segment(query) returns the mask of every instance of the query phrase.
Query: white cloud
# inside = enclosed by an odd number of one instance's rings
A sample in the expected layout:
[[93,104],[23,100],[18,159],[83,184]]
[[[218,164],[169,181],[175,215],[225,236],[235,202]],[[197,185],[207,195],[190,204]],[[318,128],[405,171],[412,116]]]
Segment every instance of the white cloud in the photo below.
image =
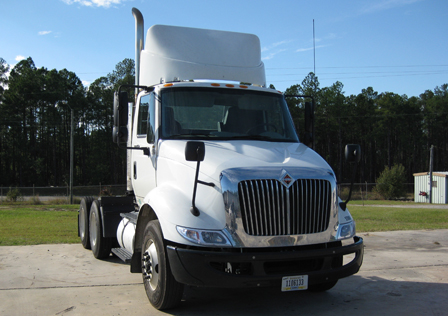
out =
[[421,1],[422,0],[385,0],[381,1],[371,2],[372,4],[367,5],[363,8],[361,9],[360,13],[363,14],[367,14],[376,12],[390,9],[396,7],[400,7],[408,5]]
[[52,31],[42,31],[38,32],[38,35],[46,35],[52,33]]
[[87,6],[91,7],[92,6],[109,8],[112,4],[113,5],[119,4],[126,0],[61,0],[64,2],[69,5],[76,3],[81,4],[79,5]]
[[[272,44],[268,46],[263,47],[261,50],[262,53],[265,53],[278,47],[279,46],[287,44],[293,41],[294,40],[284,40]],[[263,57],[262,56],[262,60],[268,60],[274,58],[274,56],[278,54],[287,50],[288,49],[277,49],[274,51],[269,53],[267,56]]]
[[[304,52],[309,51],[314,49],[314,47],[310,47],[306,48],[301,48],[296,50],[296,52]],[[328,46],[329,45],[319,45],[315,47],[316,49]]]
[[262,56],[262,60],[268,60],[274,58],[274,56],[284,51],[286,51],[286,49],[282,49],[278,50],[274,52],[269,53],[267,56],[263,57]]
[[328,35],[324,38],[328,40],[332,39],[336,39],[340,37],[336,34],[334,33],[328,33]]
[[313,49],[313,47],[310,47],[306,48],[301,48],[296,50],[296,52],[303,52],[308,51]]
[[335,33],[328,33],[328,35],[327,35],[322,38],[316,38],[314,39],[315,43],[317,43],[323,41],[338,39],[341,37],[339,36]]
[[271,46],[263,47],[261,50],[261,52],[264,52],[272,49],[278,46],[286,44],[292,42],[292,40],[285,40],[283,41],[277,42],[270,45]]
[[17,55],[15,58],[15,60],[19,62],[20,61],[25,59],[27,58],[21,55]]

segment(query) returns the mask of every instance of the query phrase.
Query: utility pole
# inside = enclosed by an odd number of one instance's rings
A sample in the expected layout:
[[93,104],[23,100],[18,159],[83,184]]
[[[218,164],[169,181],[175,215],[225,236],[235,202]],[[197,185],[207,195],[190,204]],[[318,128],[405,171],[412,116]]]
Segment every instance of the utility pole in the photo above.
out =
[[71,108],[70,114],[71,112],[71,118],[70,137],[70,182],[69,184],[70,204],[73,204],[73,179],[74,151],[74,124],[74,110]]

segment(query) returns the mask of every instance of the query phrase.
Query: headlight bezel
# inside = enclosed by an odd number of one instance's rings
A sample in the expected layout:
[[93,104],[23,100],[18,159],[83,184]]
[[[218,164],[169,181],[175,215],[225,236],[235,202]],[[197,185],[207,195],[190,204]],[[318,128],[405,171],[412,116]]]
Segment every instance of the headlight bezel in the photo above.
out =
[[201,246],[227,247],[233,247],[230,241],[224,232],[219,230],[209,230],[197,229],[180,226],[176,226],[177,231],[182,237],[188,241]]
[[355,236],[356,234],[356,227],[355,222],[353,219],[352,221],[344,223],[338,225],[338,227],[336,235],[336,240],[342,240],[351,238]]

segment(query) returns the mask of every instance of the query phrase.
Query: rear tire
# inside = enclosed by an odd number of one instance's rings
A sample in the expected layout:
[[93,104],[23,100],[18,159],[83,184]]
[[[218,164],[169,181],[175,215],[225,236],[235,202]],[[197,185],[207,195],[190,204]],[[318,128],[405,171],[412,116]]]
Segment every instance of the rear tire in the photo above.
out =
[[145,290],[148,298],[153,307],[159,310],[165,310],[176,307],[181,301],[183,293],[183,284],[177,282],[172,274],[165,249],[165,245],[160,225],[158,220],[148,222],[144,234],[142,250],[142,273]]
[[94,257],[98,259],[103,259],[109,257],[111,252],[112,244],[112,238],[107,238],[103,237],[103,231],[101,213],[99,207],[99,200],[94,200],[91,206],[89,221],[90,243]]
[[85,249],[91,249],[90,241],[89,228],[89,224],[90,210],[92,203],[95,199],[92,197],[85,197],[81,199],[80,207],[78,217],[78,233],[82,244]]

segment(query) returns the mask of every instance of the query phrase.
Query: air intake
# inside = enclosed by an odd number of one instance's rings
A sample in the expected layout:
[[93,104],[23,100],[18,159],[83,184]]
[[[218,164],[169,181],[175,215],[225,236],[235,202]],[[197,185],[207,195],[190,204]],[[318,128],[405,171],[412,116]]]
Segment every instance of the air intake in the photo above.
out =
[[239,182],[238,189],[240,205],[245,232],[250,235],[257,236],[272,236],[295,235],[310,234],[319,233],[327,230],[329,224],[331,208],[331,186],[330,182],[326,180],[306,179],[298,179],[289,188],[285,187],[279,180],[250,180]]

